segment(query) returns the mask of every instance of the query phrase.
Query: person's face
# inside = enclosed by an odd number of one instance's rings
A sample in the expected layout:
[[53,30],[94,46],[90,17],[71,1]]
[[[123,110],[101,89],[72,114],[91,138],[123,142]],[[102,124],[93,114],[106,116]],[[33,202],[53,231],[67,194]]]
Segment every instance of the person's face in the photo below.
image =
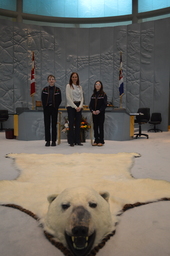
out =
[[50,86],[54,86],[54,85],[56,81],[54,77],[49,77],[48,80],[48,82]]
[[96,82],[95,87],[98,92],[101,88],[101,86],[100,82]]
[[77,74],[73,74],[72,77],[72,83],[76,85],[77,83],[78,78]]

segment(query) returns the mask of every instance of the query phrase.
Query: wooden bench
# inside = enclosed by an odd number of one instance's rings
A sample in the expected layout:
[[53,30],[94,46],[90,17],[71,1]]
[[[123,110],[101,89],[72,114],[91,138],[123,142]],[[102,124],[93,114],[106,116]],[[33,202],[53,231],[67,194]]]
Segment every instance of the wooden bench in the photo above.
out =
[[40,101],[36,101],[35,104],[36,109],[40,107],[42,108],[42,102]]

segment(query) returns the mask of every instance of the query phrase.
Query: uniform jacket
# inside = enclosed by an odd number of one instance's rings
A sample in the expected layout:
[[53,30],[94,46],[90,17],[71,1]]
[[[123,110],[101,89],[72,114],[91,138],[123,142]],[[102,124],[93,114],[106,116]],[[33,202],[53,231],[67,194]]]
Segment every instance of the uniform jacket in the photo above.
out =
[[[59,88],[55,86],[54,87],[53,102],[52,104],[54,108],[55,107],[57,110],[58,108],[61,103],[61,92]],[[48,106],[49,98],[49,86],[47,86],[43,88],[42,92],[41,97],[43,108],[46,108],[44,107]]]
[[97,92],[95,93],[91,96],[90,105],[89,103],[89,108],[91,112],[94,111],[99,110],[101,112],[105,112],[106,106],[107,108],[107,95],[104,93]]

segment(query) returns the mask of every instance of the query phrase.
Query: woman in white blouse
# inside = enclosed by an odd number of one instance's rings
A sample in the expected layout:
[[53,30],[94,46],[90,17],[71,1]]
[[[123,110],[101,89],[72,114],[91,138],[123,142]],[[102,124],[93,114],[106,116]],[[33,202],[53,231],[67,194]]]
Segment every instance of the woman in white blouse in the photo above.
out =
[[[82,88],[79,84],[79,75],[75,72],[73,72],[70,76],[69,84],[66,85],[66,92],[67,108],[69,125],[68,140],[68,144],[69,142],[70,146],[78,145],[82,146],[80,139],[80,125],[82,116],[81,114],[83,106],[83,92]],[[75,129],[74,131],[74,127],[75,125]]]

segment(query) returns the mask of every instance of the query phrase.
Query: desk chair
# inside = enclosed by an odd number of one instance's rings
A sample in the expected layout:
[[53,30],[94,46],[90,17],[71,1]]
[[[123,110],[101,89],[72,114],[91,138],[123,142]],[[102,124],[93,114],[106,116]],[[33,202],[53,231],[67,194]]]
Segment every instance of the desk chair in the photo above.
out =
[[140,124],[139,125],[139,133],[133,135],[137,136],[136,137],[136,139],[139,137],[143,136],[147,137],[148,140],[149,136],[148,135],[141,132],[142,130],[141,128],[142,124],[145,124],[149,122],[150,118],[150,108],[139,108],[138,111],[139,115],[136,116],[135,124],[136,123]]
[[154,125],[154,127],[148,130],[148,132],[152,131],[157,132],[161,131],[162,133],[162,130],[157,128],[156,129],[156,125],[160,124],[162,122],[162,118],[161,113],[152,113],[151,118],[149,122],[149,123]]
[[8,110],[0,110],[0,120],[1,126],[0,127],[0,131],[3,131],[3,122],[7,121],[9,117],[8,112]]

